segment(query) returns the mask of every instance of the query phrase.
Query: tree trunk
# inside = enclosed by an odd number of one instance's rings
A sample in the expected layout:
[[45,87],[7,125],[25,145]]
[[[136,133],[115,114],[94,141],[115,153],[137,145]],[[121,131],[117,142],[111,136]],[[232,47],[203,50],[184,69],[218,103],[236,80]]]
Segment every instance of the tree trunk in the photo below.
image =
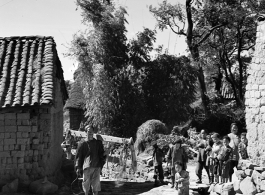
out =
[[186,36],[187,40],[187,44],[191,53],[193,63],[196,64],[197,68],[198,68],[197,73],[198,80],[200,85],[200,90],[202,102],[205,114],[207,115],[208,113],[208,108],[207,110],[208,102],[207,92],[206,88],[204,74],[203,69],[200,63],[200,59],[198,45],[193,43],[193,25],[191,9],[191,4],[192,0],[186,0],[186,11],[188,24]]
[[239,35],[238,40],[238,51],[237,55],[239,66],[239,97],[242,102],[244,97],[243,92],[243,63],[241,57],[242,41],[240,32],[240,28],[238,31],[239,34],[238,37]]
[[198,49],[197,47],[193,47],[189,49],[192,51],[191,54],[193,63],[196,65],[197,69],[197,75],[200,86],[200,93],[202,101],[203,108],[206,115],[208,114],[208,102],[207,91],[205,81],[204,72],[199,59],[200,59]]
[[[237,85],[233,74],[231,68],[232,65],[229,58],[228,57],[227,53],[225,53],[225,56],[224,63],[227,62],[228,66],[229,67],[223,66],[226,68],[224,68],[226,76],[227,81],[231,84],[235,98],[237,105],[240,106],[242,105],[242,101],[241,100],[239,96],[238,98],[238,85]],[[229,71],[229,75],[228,73]]]

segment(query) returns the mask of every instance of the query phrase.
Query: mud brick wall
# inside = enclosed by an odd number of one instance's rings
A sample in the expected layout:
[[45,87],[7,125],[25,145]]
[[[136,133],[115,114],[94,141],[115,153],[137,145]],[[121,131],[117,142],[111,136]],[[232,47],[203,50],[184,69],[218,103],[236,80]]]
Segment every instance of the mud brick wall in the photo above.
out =
[[36,178],[45,175],[45,169],[44,162],[47,157],[49,148],[51,144],[51,128],[49,128],[51,125],[51,120],[46,116],[50,116],[49,109],[33,109],[31,110],[27,110],[28,113],[21,113],[25,110],[17,110],[10,113],[9,112],[0,114],[0,180],[8,180],[13,179],[18,177],[22,180],[27,180]]
[[[63,152],[60,145],[63,140],[63,105],[61,93],[56,93],[54,104],[48,107],[39,106],[24,108],[23,107],[2,109],[0,112],[0,184],[5,184],[13,179],[18,178],[21,183],[29,184],[30,181],[48,176],[49,180],[52,181],[56,180],[56,175],[60,169],[61,165]],[[54,88],[60,91],[60,84],[58,81]]]
[[247,71],[248,75],[249,75],[247,81],[245,97],[246,114],[245,115],[246,119],[248,142],[249,146],[248,147],[248,151],[251,158],[260,164],[260,162],[265,160],[265,23],[264,18],[260,18],[257,29],[257,36],[254,56],[250,65]]

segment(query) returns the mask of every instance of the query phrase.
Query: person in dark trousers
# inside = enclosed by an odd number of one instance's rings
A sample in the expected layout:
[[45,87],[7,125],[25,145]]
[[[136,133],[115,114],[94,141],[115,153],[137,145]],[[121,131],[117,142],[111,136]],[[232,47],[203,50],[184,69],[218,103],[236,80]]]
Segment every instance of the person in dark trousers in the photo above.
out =
[[229,145],[233,150],[232,158],[230,166],[230,175],[229,179],[231,183],[232,181],[232,176],[234,172],[234,167],[237,168],[239,159],[239,154],[238,147],[240,140],[238,134],[238,128],[236,123],[232,123],[230,127],[231,133],[228,134],[228,137],[230,137],[230,141]]
[[207,144],[206,135],[207,137],[205,130],[201,130],[200,135],[200,139],[198,143],[195,148],[196,149],[198,150],[197,159],[197,163],[195,171],[198,178],[197,182],[195,183],[200,184],[202,183],[202,173],[203,167],[206,171],[209,179],[210,180],[209,174],[209,170],[207,165],[206,164],[207,157],[206,150]]
[[104,148],[102,142],[102,141],[94,139],[93,137],[94,129],[92,126],[86,126],[87,138],[84,142],[79,143],[77,150],[75,161],[75,166],[77,175],[79,175],[83,174],[83,181],[82,186],[85,193],[85,195],[88,195],[91,187],[93,195],[98,195],[98,191],[101,191],[100,176],[101,169],[104,162]]
[[212,158],[211,157],[212,151],[212,147],[214,143],[211,137],[212,134],[215,134],[213,133],[208,135],[207,136],[207,146],[205,150],[207,156],[206,163],[207,168],[208,166],[209,174],[209,184],[212,184],[214,181],[214,163]]
[[[164,154],[162,150],[158,147],[157,143],[153,143],[153,157],[154,171],[155,187],[159,186],[159,182],[163,185],[165,184],[164,179],[164,174],[162,165]],[[157,180],[159,179],[159,181]]]
[[228,136],[224,136],[223,139],[223,146],[221,148],[217,157],[219,161],[219,171],[219,183],[227,183],[229,179],[230,164],[232,157],[232,149],[229,145],[230,139]]
[[174,188],[175,180],[175,176],[176,172],[175,168],[175,164],[177,161],[182,163],[183,167],[182,166],[183,170],[186,170],[187,168],[188,157],[186,152],[184,148],[181,145],[182,142],[180,138],[177,138],[172,147],[170,147],[166,158],[168,163],[170,163],[171,167],[171,172],[172,178],[171,176],[172,183],[171,188]]
[[240,140],[241,140],[238,146],[238,148],[240,159],[248,159],[248,153],[247,151],[248,141],[246,137],[246,133],[244,131],[242,134],[241,132]]

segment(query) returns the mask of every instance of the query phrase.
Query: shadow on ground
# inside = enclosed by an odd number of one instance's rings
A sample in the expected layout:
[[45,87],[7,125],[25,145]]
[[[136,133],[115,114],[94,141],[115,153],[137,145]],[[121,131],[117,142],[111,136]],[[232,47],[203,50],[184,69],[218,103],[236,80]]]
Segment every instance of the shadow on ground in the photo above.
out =
[[[99,195],[135,195],[144,193],[149,191],[154,188],[154,183],[152,182],[133,182],[113,181],[101,181],[101,187],[102,189],[100,193],[99,191]],[[80,183],[75,183],[75,184],[72,188],[73,195],[74,194],[78,194],[83,195],[81,187],[81,183],[79,182]],[[62,195],[66,195],[71,194],[64,192],[66,193],[59,193]]]

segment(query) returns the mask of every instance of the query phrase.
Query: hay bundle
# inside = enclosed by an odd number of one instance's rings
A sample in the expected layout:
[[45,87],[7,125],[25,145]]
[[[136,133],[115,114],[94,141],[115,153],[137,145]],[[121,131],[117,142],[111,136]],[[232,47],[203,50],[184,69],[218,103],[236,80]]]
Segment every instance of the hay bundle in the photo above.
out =
[[138,154],[145,151],[146,147],[150,145],[153,140],[157,140],[159,138],[158,134],[167,134],[168,130],[164,123],[158,120],[156,120],[152,119],[154,120],[149,120],[144,123],[139,127],[138,128],[136,136],[135,147],[136,151],[137,149]]

